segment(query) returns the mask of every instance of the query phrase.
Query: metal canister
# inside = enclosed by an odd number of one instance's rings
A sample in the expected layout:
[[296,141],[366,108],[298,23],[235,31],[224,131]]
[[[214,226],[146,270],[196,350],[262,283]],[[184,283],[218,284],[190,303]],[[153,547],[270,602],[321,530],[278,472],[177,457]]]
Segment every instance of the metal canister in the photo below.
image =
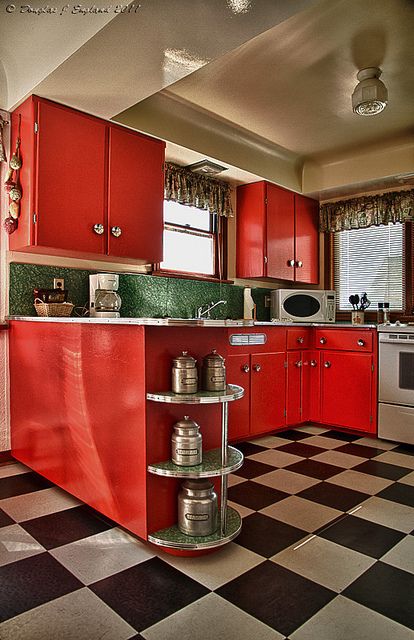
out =
[[172,462],[180,466],[192,466],[201,464],[202,460],[202,437],[199,425],[188,416],[184,416],[184,418],[173,425],[174,430],[171,441],[172,449]]
[[218,526],[217,507],[217,496],[214,490],[213,484],[207,479],[196,479],[192,480],[187,480],[182,483],[178,498],[178,527],[181,532],[187,535],[196,536],[208,536],[215,532]]
[[211,353],[207,354],[203,359],[202,372],[202,389],[208,391],[226,391],[226,371],[224,358],[217,353],[216,349],[213,349]]
[[197,392],[198,388],[198,374],[196,365],[196,361],[193,357],[189,356],[187,351],[183,351],[181,355],[173,359],[172,378],[172,389],[174,393],[182,394],[193,393]]

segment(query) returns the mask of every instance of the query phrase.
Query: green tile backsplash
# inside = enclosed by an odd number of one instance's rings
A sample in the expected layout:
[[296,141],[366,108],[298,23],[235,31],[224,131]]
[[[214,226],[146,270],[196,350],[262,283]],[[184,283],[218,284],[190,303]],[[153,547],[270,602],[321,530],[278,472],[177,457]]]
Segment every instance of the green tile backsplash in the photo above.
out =
[[[220,305],[211,312],[211,317],[236,319],[243,317],[243,287],[227,284],[136,274],[120,274],[119,293],[122,299],[121,317],[194,317],[198,306],[206,303],[223,299],[227,301],[227,305]],[[53,288],[53,277],[65,278],[65,287],[68,291],[68,300],[78,308],[88,304],[89,296],[89,274],[98,272],[78,269],[39,265],[10,263],[9,315],[36,316],[33,304],[33,291],[34,287]],[[252,290],[252,295],[257,306],[257,318],[261,320],[269,320],[269,309],[264,306],[264,296],[270,294],[270,289],[256,288]]]

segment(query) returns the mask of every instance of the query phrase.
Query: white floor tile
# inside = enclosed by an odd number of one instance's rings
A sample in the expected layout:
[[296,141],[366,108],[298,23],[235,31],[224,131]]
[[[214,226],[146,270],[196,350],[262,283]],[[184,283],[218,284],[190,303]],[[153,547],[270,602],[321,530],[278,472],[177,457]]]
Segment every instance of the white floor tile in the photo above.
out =
[[307,445],[311,445],[322,448],[330,450],[335,449],[346,444],[341,440],[325,437],[322,435],[316,435],[310,437],[306,439],[305,444]]
[[30,519],[71,508],[82,504],[81,502],[62,490],[55,487],[0,500],[0,508],[2,509],[17,522],[21,522]]
[[37,554],[45,551],[44,547],[38,542],[21,527],[17,524],[12,525],[0,528],[0,566],[2,566]]
[[271,560],[311,580],[339,593],[344,589],[376,562],[373,558],[349,549],[330,541],[316,537],[305,544],[296,548],[297,545],[293,545],[272,557]]
[[370,498],[362,504],[360,509],[354,513],[355,516],[379,524],[407,533],[412,531],[414,524],[414,508],[413,508],[374,496]]
[[394,483],[394,481],[382,478],[349,469],[333,477],[329,478],[326,482],[366,493],[370,495],[374,495],[378,493],[388,486]]
[[311,458],[317,461],[345,468],[351,468],[360,464],[364,462],[366,458],[348,454],[334,450],[330,450],[316,455]]
[[343,512],[305,499],[295,495],[293,495],[260,510],[263,514],[309,532],[313,532],[342,514]]
[[409,535],[404,538],[381,558],[381,561],[403,570],[414,574],[414,536]]
[[155,556],[150,546],[145,544],[118,528],[110,530],[88,537],[64,546],[59,547],[50,551],[53,556],[80,580],[87,585],[119,572]]
[[275,436],[266,436],[259,438],[248,441],[259,446],[270,448],[274,448],[288,444],[289,442],[287,439]]
[[414,486],[414,472],[412,472],[398,480],[398,482],[412,486]]
[[353,441],[352,444],[357,444],[365,446],[369,446],[380,449],[387,450],[391,450],[398,446],[398,443],[388,441],[376,438],[364,437]]
[[177,557],[163,552],[159,552],[160,557],[166,562],[205,586],[212,590],[216,589],[256,566],[264,561],[263,557],[235,543],[229,543],[215,553],[197,557]]
[[238,504],[228,500],[227,505],[235,509],[240,515],[243,518],[254,513],[254,510],[248,508],[243,505]]
[[88,589],[84,588],[54,600],[8,620],[0,625],[0,636],[1,640],[126,640],[136,635],[136,631],[114,611]]
[[250,455],[247,459],[255,460],[255,461],[274,466],[278,468],[282,468],[303,460],[302,457],[278,450],[279,449],[269,449],[265,451]]
[[228,487],[234,486],[242,483],[247,481],[246,478],[241,477],[234,474],[230,474],[228,477]]
[[388,451],[380,454],[379,456],[375,457],[375,461],[383,462],[386,463],[407,468],[414,469],[414,456],[409,455],[395,452],[393,451]]
[[291,640],[413,640],[413,631],[389,619],[384,616],[342,596],[338,596],[323,608],[301,627],[289,636]]
[[25,473],[31,472],[32,470],[24,465],[20,463],[15,463],[11,464],[8,463],[0,465],[0,478],[3,478],[11,476],[19,475]]
[[321,427],[310,425],[299,427],[295,429],[298,431],[316,435],[324,433],[328,431],[328,429]]
[[283,469],[277,469],[277,470],[264,474],[261,476],[254,478],[255,482],[292,494],[298,493],[303,490],[319,483],[320,480],[312,478]]
[[253,640],[283,640],[282,635],[217,595],[211,593],[140,633],[147,640]]

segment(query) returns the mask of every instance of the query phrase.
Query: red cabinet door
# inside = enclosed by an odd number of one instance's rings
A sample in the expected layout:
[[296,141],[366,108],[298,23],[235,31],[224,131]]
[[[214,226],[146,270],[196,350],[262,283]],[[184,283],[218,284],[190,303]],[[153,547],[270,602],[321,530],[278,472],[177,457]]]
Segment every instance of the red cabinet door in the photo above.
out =
[[296,282],[315,284],[319,284],[319,202],[295,193],[295,278]]
[[368,354],[337,352],[322,352],[321,357],[321,423],[342,426],[368,432],[373,430],[372,406],[373,378],[372,368],[373,364],[373,357]]
[[295,273],[294,263],[295,257],[295,253],[294,238],[295,234],[294,211],[294,193],[270,184],[266,184],[267,190],[267,246],[266,250],[267,264],[267,277],[270,277],[293,281]]
[[266,222],[266,210],[265,199],[266,185],[264,181],[251,184],[242,185],[237,188],[237,236],[236,247],[237,251],[236,262],[236,269],[237,277],[265,277],[266,273],[264,260],[265,256]]
[[281,353],[253,354],[251,357],[251,385],[250,430],[251,434],[256,434],[269,432],[285,425],[285,395],[286,385],[285,352]]
[[292,351],[287,353],[287,375],[286,398],[286,423],[290,425],[299,424],[302,420],[302,369],[303,367],[302,352],[298,351]]
[[229,403],[229,421],[228,425],[229,433],[229,440],[233,441],[248,436],[250,431],[250,355],[229,355],[226,359],[226,376],[229,383],[238,385],[244,388],[244,394],[243,398],[237,401]]
[[141,259],[148,263],[162,261],[163,216],[163,173],[165,144],[161,141],[148,138],[136,133],[116,127],[110,127],[109,134],[108,237],[108,255]]
[[302,384],[302,421],[320,422],[320,376],[321,372],[320,361],[320,352],[308,350],[303,353]]
[[104,224],[105,208],[105,141],[106,123],[87,115],[65,107],[38,100],[38,110],[36,207],[37,221],[35,228],[35,245],[83,252],[104,253],[105,237],[94,232],[93,228],[95,224]]

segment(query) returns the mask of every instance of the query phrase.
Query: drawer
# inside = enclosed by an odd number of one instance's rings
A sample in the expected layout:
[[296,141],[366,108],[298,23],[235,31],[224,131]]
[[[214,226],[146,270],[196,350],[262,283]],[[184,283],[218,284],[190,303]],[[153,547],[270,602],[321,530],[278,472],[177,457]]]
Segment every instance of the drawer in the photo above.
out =
[[311,344],[311,330],[305,327],[287,328],[287,350],[300,349],[306,349],[310,348]]
[[314,333],[315,339],[315,348],[322,349],[350,351],[363,352],[372,352],[373,346],[373,335],[371,331],[358,329],[346,329],[342,330],[336,329],[327,329],[317,328]]
[[228,334],[228,353],[242,352],[247,353],[256,353],[279,352],[286,350],[286,328],[282,327],[257,326],[248,328],[240,327],[233,327],[227,330]]

